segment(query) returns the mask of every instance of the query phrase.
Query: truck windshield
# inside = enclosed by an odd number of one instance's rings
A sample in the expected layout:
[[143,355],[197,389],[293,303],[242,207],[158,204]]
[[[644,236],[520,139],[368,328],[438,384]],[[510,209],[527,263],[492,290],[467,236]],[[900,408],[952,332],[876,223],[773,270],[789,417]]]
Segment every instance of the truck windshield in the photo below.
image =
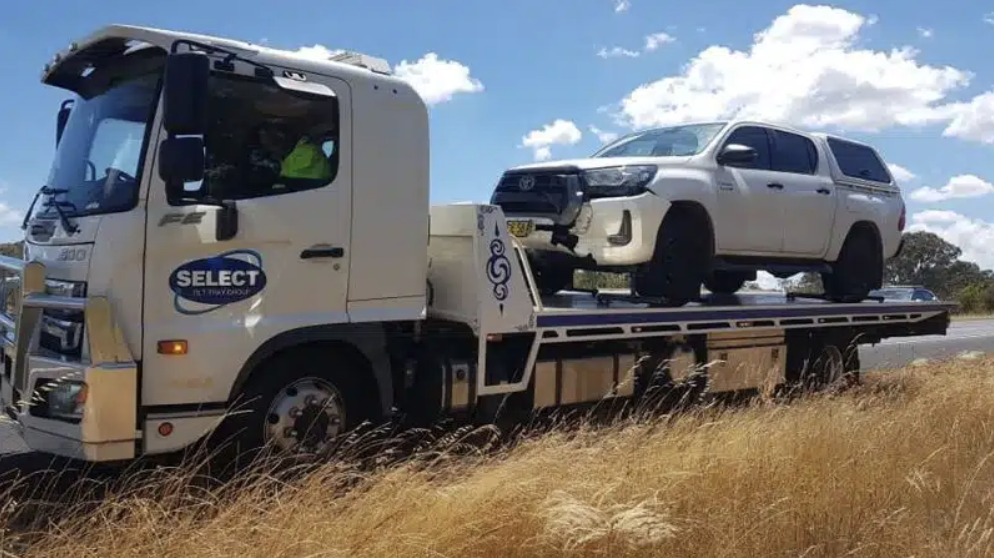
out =
[[626,136],[600,149],[592,157],[639,157],[691,156],[701,152],[720,131],[725,125],[724,121],[714,123],[692,124],[653,129]]
[[[141,178],[147,124],[154,113],[158,92],[160,71],[120,77],[113,81],[114,85],[92,96],[77,97],[57,150],[46,185],[53,190],[65,192],[54,195],[66,215],[73,216],[100,214],[129,210],[137,202],[139,182]],[[56,215],[54,208],[42,206],[40,216],[51,217]]]

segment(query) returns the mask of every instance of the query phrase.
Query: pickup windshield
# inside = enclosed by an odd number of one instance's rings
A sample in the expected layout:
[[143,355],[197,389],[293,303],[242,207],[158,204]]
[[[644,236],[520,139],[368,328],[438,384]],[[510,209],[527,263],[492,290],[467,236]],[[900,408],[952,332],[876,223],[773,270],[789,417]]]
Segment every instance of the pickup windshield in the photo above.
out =
[[653,129],[632,134],[621,138],[597,151],[592,157],[598,158],[613,157],[645,157],[690,156],[700,153],[725,126],[723,121],[714,123],[692,124]]
[[[46,185],[58,193],[53,196],[68,216],[92,215],[130,210],[136,203],[143,164],[143,155],[147,125],[154,112],[158,91],[160,72],[153,71],[145,73],[117,76],[112,85],[93,95],[75,98],[72,110],[57,150]],[[57,217],[54,207],[42,205],[39,214],[45,217]]]

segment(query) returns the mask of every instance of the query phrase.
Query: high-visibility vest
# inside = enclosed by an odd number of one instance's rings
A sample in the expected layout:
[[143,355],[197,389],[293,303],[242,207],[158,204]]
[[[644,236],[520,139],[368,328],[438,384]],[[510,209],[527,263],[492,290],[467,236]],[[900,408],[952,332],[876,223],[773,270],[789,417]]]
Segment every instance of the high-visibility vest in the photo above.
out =
[[319,147],[305,139],[301,139],[290,154],[283,161],[281,167],[281,176],[291,178],[320,179],[331,179],[331,167],[327,158]]

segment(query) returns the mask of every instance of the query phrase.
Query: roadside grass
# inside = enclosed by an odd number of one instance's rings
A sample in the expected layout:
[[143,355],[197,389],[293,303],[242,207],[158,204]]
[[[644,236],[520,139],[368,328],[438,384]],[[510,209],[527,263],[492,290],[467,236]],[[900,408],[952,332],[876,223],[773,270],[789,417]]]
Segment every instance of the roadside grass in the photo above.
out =
[[11,502],[0,511],[0,547],[6,556],[194,557],[385,556],[651,556],[655,557],[870,556],[960,557],[994,555],[994,360],[984,359],[868,374],[865,384],[847,392],[810,395],[787,403],[759,398],[746,405],[698,409],[671,416],[625,418],[608,425],[591,421],[523,434],[509,447],[491,447],[453,435],[407,459],[372,470],[341,459],[294,477],[261,473],[234,486],[207,488],[181,469],[131,479],[96,506],[80,507],[35,517],[33,534],[10,530],[24,501]]
[[960,321],[983,320],[987,320],[994,319],[994,313],[953,313],[950,315],[952,321]]

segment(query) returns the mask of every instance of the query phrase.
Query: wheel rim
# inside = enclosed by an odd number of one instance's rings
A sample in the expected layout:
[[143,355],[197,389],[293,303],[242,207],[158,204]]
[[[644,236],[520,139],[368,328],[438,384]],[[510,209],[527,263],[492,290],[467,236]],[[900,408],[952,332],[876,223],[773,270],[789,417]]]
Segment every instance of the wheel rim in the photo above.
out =
[[283,388],[273,400],[267,412],[263,435],[266,442],[271,443],[280,450],[300,450],[312,452],[319,452],[326,449],[331,440],[341,433],[345,420],[345,410],[340,392],[330,383],[318,378],[302,378]]

